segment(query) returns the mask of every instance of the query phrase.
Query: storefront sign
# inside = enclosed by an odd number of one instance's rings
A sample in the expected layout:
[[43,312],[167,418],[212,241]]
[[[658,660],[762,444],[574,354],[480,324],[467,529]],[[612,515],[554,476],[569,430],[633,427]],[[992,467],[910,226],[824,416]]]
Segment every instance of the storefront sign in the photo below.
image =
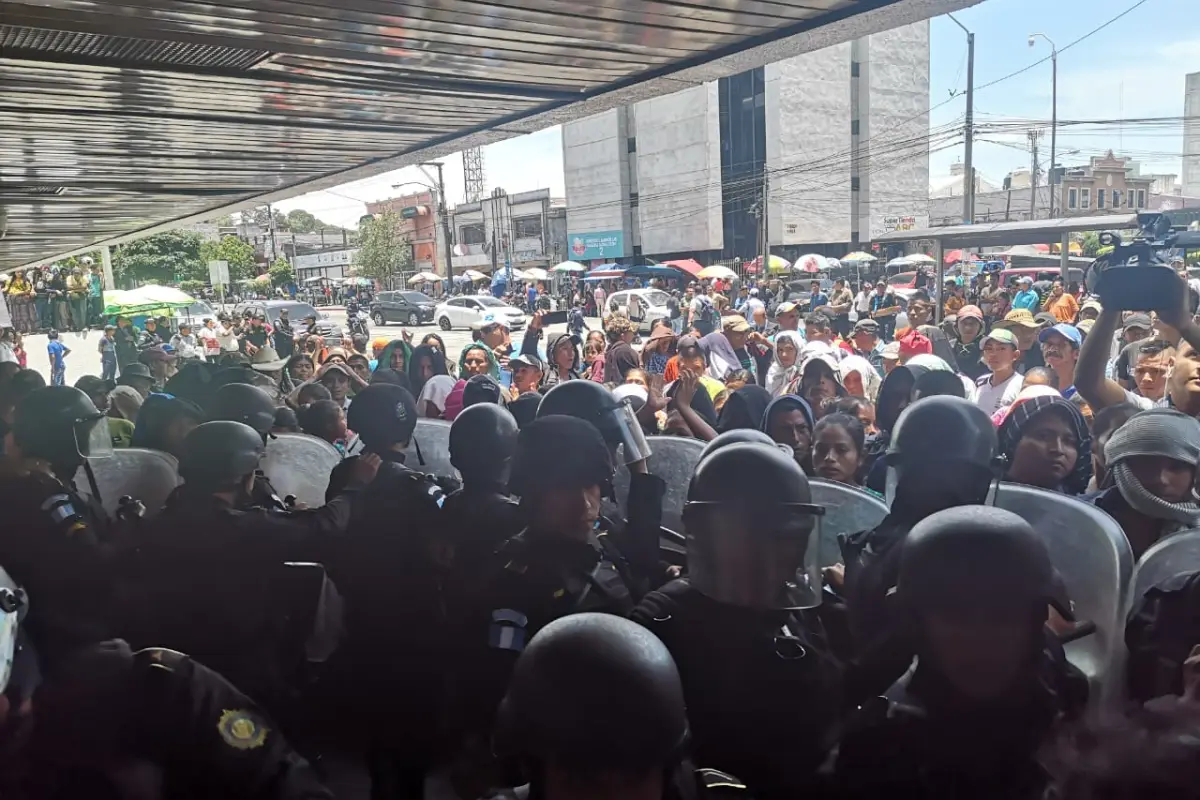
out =
[[568,239],[570,243],[571,257],[576,260],[595,259],[610,259],[622,257],[624,253],[624,235],[622,230],[569,234]]

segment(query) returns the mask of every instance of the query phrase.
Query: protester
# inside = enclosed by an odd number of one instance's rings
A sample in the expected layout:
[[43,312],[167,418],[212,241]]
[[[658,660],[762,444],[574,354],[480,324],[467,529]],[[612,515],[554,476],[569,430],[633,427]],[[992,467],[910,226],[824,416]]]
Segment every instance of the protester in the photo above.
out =
[[1074,295],[1065,291],[1061,281],[1054,281],[1049,294],[1041,307],[1053,315],[1057,323],[1074,324],[1079,313],[1080,307]]
[[[806,360],[802,369],[798,394],[807,401],[814,414],[819,416],[821,403],[826,399],[844,396],[847,392],[840,380],[836,364],[828,355],[813,355]],[[811,343],[806,348],[812,347]]]
[[849,352],[853,355],[859,356],[866,359],[878,373],[880,377],[884,376],[882,349],[880,345],[879,333],[880,329],[879,325],[874,319],[861,319],[856,322],[852,332]]
[[1076,392],[1075,383],[1075,369],[1082,343],[1082,337],[1077,328],[1070,324],[1059,323],[1043,331],[1038,336],[1045,364],[1057,374],[1063,396],[1069,398]]
[[1072,403],[1060,397],[1032,397],[1014,406],[999,429],[1000,452],[1007,461],[1006,480],[1073,495],[1085,492],[1092,475],[1091,435],[1082,414]]
[[344,454],[347,436],[346,417],[342,406],[333,400],[321,400],[302,407],[297,414],[297,420],[303,433],[322,439],[332,445]]
[[765,388],[775,397],[791,393],[798,387],[800,375],[798,360],[801,351],[805,344],[802,336],[797,331],[781,330],[775,337],[773,353],[773,361],[766,374]]
[[839,382],[850,395],[862,397],[872,402],[877,396],[882,383],[882,378],[866,358],[856,355],[845,356],[839,363],[838,368]]
[[815,424],[812,435],[812,463],[815,474],[820,478],[861,488],[866,436],[862,422],[856,417],[841,413],[828,413]]
[[1041,301],[1039,295],[1033,288],[1033,279],[1027,276],[1022,276],[1017,281],[1018,291],[1013,296],[1011,304],[1012,310],[1024,310],[1029,311],[1031,316],[1041,309]]
[[1040,366],[1046,366],[1038,339],[1040,327],[1034,318],[1032,313],[1026,309],[1013,309],[1004,318],[994,323],[993,329],[1007,329],[1013,333],[1017,341],[1017,348],[1022,354],[1017,371],[1023,373],[1030,368]]
[[983,331],[984,317],[982,310],[975,305],[966,305],[958,310],[955,321],[956,338],[951,343],[953,358],[952,364],[956,366],[958,371],[973,380],[977,380],[987,374],[990,368],[983,363],[983,354],[981,349],[983,341],[981,335]]
[[816,422],[813,410],[808,402],[802,398],[794,395],[785,395],[770,401],[762,414],[760,429],[769,436],[773,441],[790,449],[796,462],[810,475],[813,471],[813,454],[812,450],[813,432]]
[[741,369],[749,370],[753,376],[756,372],[756,364],[746,347],[748,342],[757,342],[762,335],[751,332],[750,326],[743,317],[731,315],[721,318],[721,330],[707,335],[700,339],[700,343],[707,356],[708,364],[708,376],[723,382],[731,373]]
[[982,338],[982,359],[989,373],[975,380],[975,401],[978,406],[990,415],[1010,405],[1023,387],[1023,377],[1016,372],[1016,366],[1021,355],[1016,338],[1012,331],[1004,328],[997,328]]
[[58,386],[65,386],[65,359],[72,351],[59,341],[58,331],[52,329],[47,333],[48,341],[47,349],[51,375],[51,385]]
[[1095,414],[1092,425],[1093,446],[1092,450],[1093,464],[1093,478],[1088,490],[1094,492],[1109,487],[1107,463],[1105,455],[1105,448],[1111,435],[1141,410],[1136,405],[1125,403],[1104,407]]
[[891,340],[895,331],[896,318],[901,309],[900,305],[895,296],[893,288],[883,280],[879,280],[870,302],[870,315],[879,325],[880,337],[885,341]]

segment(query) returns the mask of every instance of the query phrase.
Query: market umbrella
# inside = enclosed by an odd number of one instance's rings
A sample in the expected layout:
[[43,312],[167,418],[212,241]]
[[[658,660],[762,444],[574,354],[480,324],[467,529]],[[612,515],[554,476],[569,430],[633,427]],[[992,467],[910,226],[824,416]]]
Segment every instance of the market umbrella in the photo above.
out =
[[660,266],[671,267],[684,272],[693,277],[695,277],[703,270],[703,266],[693,259],[682,259],[663,262]]
[[891,260],[884,267],[888,269],[894,268],[899,269],[904,269],[915,265],[906,255],[902,257],[898,257]]
[[824,256],[817,254],[808,254],[800,257],[792,267],[799,272],[816,273],[830,269],[828,260]]
[[737,273],[727,267],[719,265],[715,265],[703,268],[696,276],[703,279],[733,280],[737,278]]
[[589,269],[585,266],[577,262],[568,260],[560,263],[551,268],[551,271],[556,272],[570,273],[585,272]]
[[550,276],[548,272],[544,269],[535,267],[524,270],[525,279],[542,281],[549,280]]
[[872,254],[861,251],[855,251],[844,256],[839,260],[844,263],[847,262],[873,262],[878,259]]
[[944,263],[948,265],[957,263],[962,261],[967,260],[968,256],[960,249],[956,249],[947,252],[944,257]]
[[463,272],[462,276],[472,282],[486,280],[488,276],[476,270],[468,269]]
[[923,253],[915,253],[905,257],[910,264],[915,265],[936,265],[936,260],[929,256]]
[[441,280],[441,277],[431,272],[418,272],[407,280],[408,285],[413,285],[424,282],[436,282]]
[[161,309],[184,308],[196,302],[194,298],[181,290],[171,287],[148,285],[129,291],[109,290],[104,292],[105,307],[103,312],[105,316],[138,314]]

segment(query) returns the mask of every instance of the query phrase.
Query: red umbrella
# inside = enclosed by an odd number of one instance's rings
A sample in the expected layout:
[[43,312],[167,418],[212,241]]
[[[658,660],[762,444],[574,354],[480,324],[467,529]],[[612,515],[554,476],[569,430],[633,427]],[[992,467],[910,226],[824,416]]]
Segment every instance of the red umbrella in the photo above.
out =
[[669,266],[680,270],[694,277],[704,268],[693,259],[682,259],[677,260],[662,262],[661,266]]
[[952,250],[946,253],[944,257],[944,263],[951,264],[966,260],[966,256],[962,250],[956,249],[957,250]]
[[1051,249],[1050,245],[1044,244],[1036,244],[1032,246],[1039,251],[1045,253],[1049,253]]

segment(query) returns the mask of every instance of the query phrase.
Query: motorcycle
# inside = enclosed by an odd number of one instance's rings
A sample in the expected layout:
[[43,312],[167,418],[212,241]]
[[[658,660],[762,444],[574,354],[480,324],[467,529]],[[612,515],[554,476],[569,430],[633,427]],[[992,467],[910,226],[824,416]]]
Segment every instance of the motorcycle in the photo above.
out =
[[347,329],[350,336],[360,334],[369,339],[370,334],[368,324],[368,317],[366,313],[357,308],[347,311]]

